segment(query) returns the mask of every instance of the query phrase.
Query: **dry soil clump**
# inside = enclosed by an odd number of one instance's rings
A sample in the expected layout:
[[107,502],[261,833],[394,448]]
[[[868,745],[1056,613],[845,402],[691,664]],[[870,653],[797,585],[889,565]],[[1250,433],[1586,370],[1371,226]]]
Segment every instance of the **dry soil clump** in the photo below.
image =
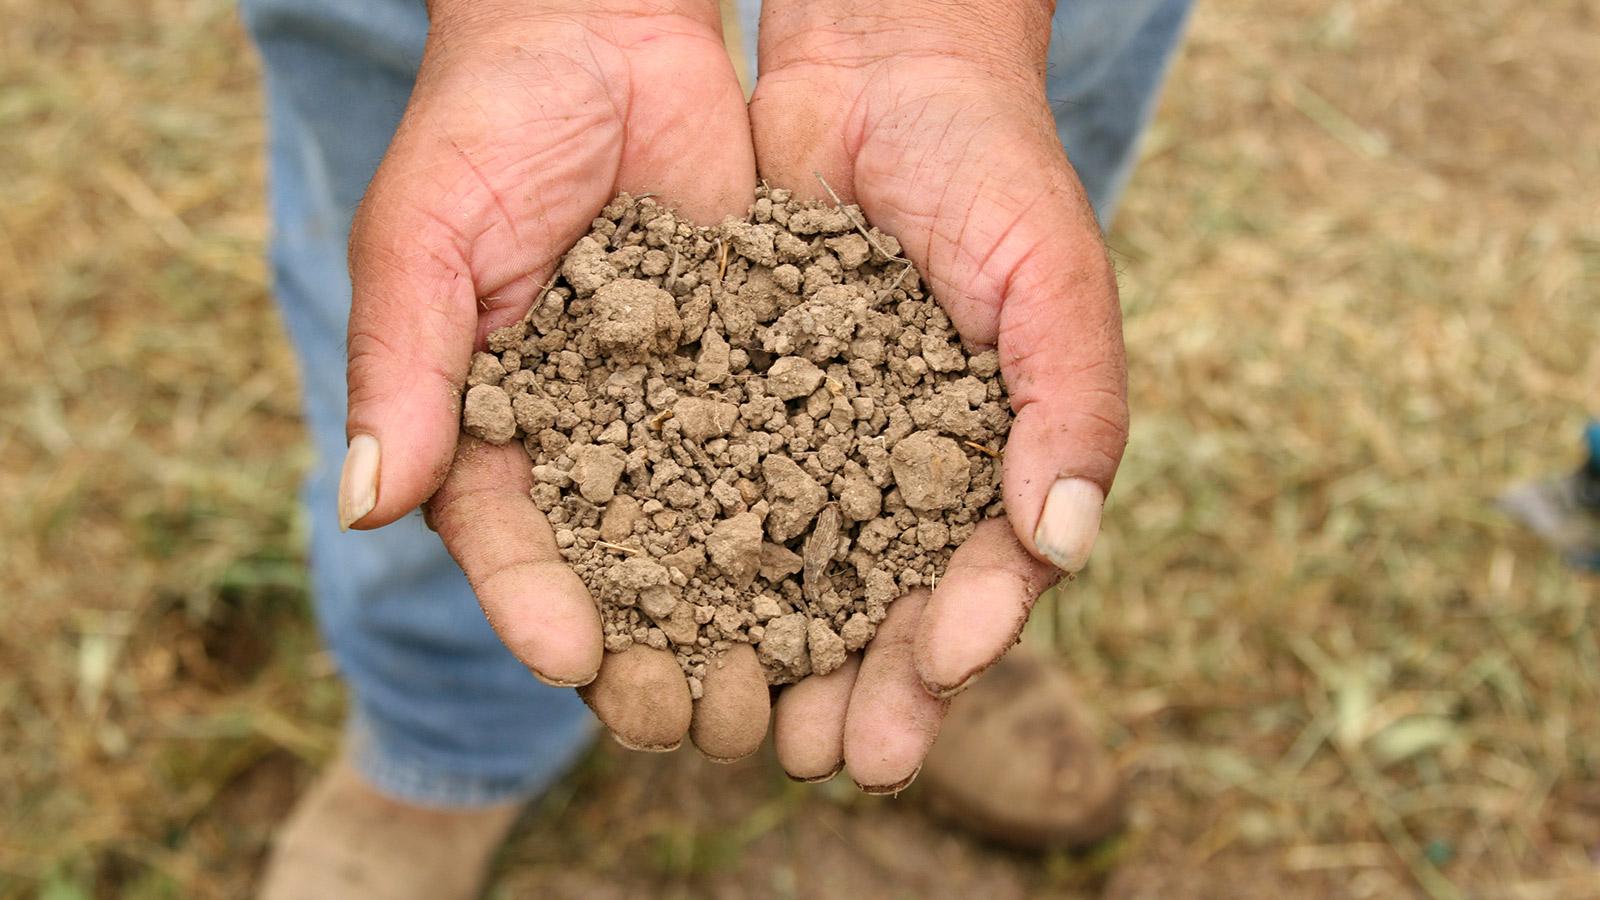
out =
[[533,499],[551,520],[558,546],[600,603],[608,651],[638,643],[675,651],[697,698],[706,665],[733,642],[753,643],[771,684],[831,671],[869,640],[895,596],[940,577],[953,550],[984,517],[1000,514],[998,457],[1011,417],[994,350],[968,353],[892,237],[867,228],[858,208],[794,202],[787,191],[762,188],[745,220],[698,228],[650,199],[616,198],[570,252],[523,322],[494,332],[471,365],[463,417],[465,431],[495,444],[520,439],[533,462]]

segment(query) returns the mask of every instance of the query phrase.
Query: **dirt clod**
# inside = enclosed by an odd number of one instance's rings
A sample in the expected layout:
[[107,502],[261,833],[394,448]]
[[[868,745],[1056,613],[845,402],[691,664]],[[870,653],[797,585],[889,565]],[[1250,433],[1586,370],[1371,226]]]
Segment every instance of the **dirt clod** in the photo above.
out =
[[762,526],[759,517],[748,511],[717,522],[706,541],[706,549],[712,563],[738,588],[747,587],[755,578],[761,565],[762,549]]
[[891,468],[905,504],[919,512],[948,509],[958,504],[967,490],[971,472],[970,463],[962,447],[953,440],[928,431],[919,431],[897,442],[891,454]]
[[462,429],[493,444],[519,439],[531,458],[534,502],[549,516],[559,549],[601,604],[606,649],[617,652],[637,643],[673,649],[694,690],[734,643],[751,643],[769,682],[779,684],[835,669],[869,642],[895,596],[940,578],[954,549],[983,518],[1000,514],[998,458],[1011,418],[993,350],[970,352],[899,254],[899,242],[867,225],[858,208],[792,201],[787,192],[762,189],[747,221],[698,228],[651,199],[616,198],[563,260],[558,274],[521,323],[497,330],[471,364]]
[[464,403],[463,427],[466,432],[485,441],[498,444],[506,443],[515,436],[516,426],[511,399],[502,388],[481,382],[468,390]]

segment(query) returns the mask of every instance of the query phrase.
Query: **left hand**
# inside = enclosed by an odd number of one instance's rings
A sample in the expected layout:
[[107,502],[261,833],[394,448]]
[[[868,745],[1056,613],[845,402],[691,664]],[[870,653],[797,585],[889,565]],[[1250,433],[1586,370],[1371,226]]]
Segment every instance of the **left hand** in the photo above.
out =
[[1018,639],[1036,598],[1063,574],[1077,571],[1087,559],[1127,439],[1126,368],[1115,277],[1094,214],[1057,138],[1043,87],[1050,18],[1048,4],[1007,0],[955,4],[918,0],[887,0],[866,13],[846,0],[769,0],[761,25],[761,75],[750,110],[759,173],[771,184],[793,188],[799,196],[825,197],[817,173],[847,202],[858,202],[871,222],[897,237],[968,344],[997,348],[1015,415],[1003,463],[1003,494],[1009,521],[986,521],[956,553],[933,593],[915,592],[895,602],[861,662],[783,693],[775,712],[779,759],[796,778],[819,778],[845,764],[864,791],[894,792],[913,779],[938,730],[947,700],[1001,657]]
[[617,192],[660,192],[690,219],[709,224],[746,211],[756,180],[744,98],[724,47],[716,3],[701,0],[430,0],[430,35],[406,113],[356,215],[349,248],[353,293],[349,338],[348,452],[340,501],[340,525],[361,529],[381,527],[426,502],[427,520],[462,567],[490,622],[509,650],[546,683],[580,687],[602,721],[629,746],[665,750],[688,736],[710,757],[731,759],[755,751],[766,733],[769,697],[754,651],[744,645],[706,679],[703,698],[695,703],[674,655],[642,645],[603,655],[601,617],[581,579],[562,561],[551,526],[528,496],[532,478],[527,453],[514,442],[496,446],[460,435],[461,402],[469,361],[491,330],[520,320],[569,248]]

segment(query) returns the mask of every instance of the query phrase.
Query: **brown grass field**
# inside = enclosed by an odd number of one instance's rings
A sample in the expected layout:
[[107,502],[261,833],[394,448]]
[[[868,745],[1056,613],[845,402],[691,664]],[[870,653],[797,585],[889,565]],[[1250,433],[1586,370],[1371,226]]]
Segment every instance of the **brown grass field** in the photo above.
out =
[[[1037,614],[1032,639],[1053,646],[1103,713],[1105,733],[1133,784],[1134,820],[1127,836],[1087,854],[1028,858],[973,844],[922,820],[914,791],[896,802],[786,783],[767,759],[716,770],[687,752],[646,759],[603,748],[530,816],[502,858],[492,897],[753,897],[1600,897],[1600,643],[1593,608],[1596,589],[1496,515],[1491,497],[1508,482],[1573,464],[1577,426],[1600,398],[1600,6],[1596,0],[1213,0],[1202,5],[1112,240],[1121,265],[1132,368],[1135,433],[1092,568]],[[338,741],[342,691],[308,619],[297,481],[310,462],[297,419],[296,377],[265,278],[262,139],[254,61],[227,0],[0,0],[0,446],[0,897],[244,897],[276,821]]]

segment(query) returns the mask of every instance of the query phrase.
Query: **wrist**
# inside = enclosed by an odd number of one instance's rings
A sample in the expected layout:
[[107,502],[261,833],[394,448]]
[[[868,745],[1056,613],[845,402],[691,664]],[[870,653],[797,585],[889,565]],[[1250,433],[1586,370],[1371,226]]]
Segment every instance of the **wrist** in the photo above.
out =
[[796,65],[832,65],[865,68],[900,58],[936,58],[1000,79],[1043,86],[1053,4],[1050,0],[974,0],[960,3],[949,0],[766,0],[760,37],[761,62],[764,73]]
[[578,21],[624,17],[678,19],[720,28],[720,11],[717,0],[426,0],[432,32],[490,32],[537,23],[561,20]]

